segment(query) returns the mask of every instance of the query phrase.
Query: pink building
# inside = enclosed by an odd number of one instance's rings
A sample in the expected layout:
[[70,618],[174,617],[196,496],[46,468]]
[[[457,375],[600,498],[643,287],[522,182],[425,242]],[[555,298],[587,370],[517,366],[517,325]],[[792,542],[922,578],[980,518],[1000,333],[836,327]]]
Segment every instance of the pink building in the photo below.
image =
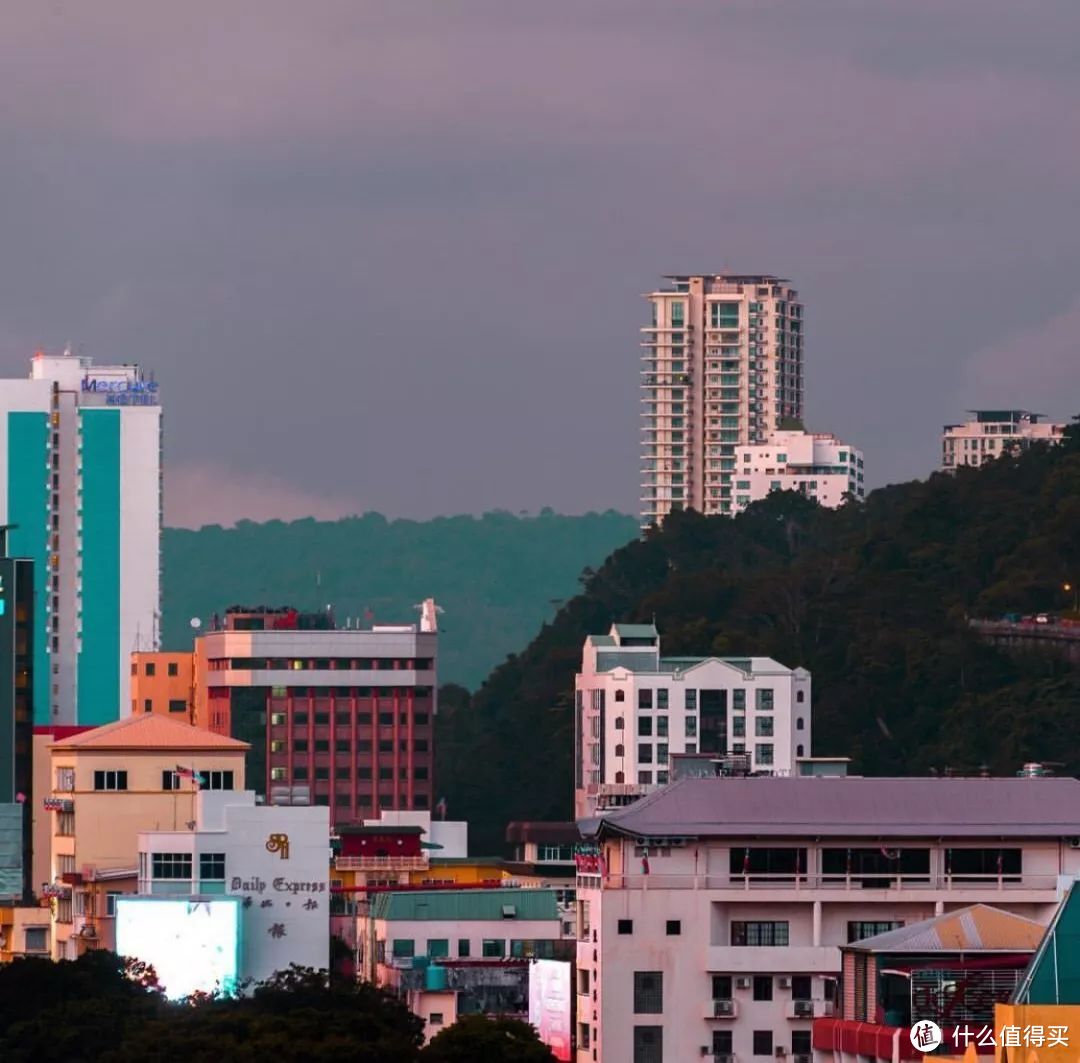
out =
[[759,778],[683,779],[628,806],[578,824],[597,854],[578,873],[577,1063],[662,1063],[711,1057],[743,1063],[789,1055],[810,1063],[812,1021],[836,1013],[842,945],[973,904],[987,904],[1046,924],[1067,884],[1080,870],[1080,781],[1066,778]]

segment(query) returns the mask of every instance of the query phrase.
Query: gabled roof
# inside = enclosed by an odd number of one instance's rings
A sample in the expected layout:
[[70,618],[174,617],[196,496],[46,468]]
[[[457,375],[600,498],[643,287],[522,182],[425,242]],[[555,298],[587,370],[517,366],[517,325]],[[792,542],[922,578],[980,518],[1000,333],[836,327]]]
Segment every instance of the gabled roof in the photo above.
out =
[[1062,777],[1018,778],[775,777],[752,778],[684,778],[602,818],[579,821],[583,835],[608,832],[644,837],[814,836],[886,838],[939,836],[1060,838],[1080,835],[1080,780]]
[[1080,1005],[1080,882],[1074,880],[1058,908],[1023,978],[1014,991],[1011,1003],[1035,1005]]
[[394,921],[422,921],[541,920],[559,920],[559,913],[554,889],[470,889],[460,890],[389,892],[376,894],[371,901],[371,918]]
[[249,744],[226,736],[222,736],[205,729],[178,722],[162,715],[149,713],[128,717],[81,733],[52,744],[50,748],[54,750],[123,750],[127,749],[197,751],[241,751],[249,749]]
[[861,940],[844,947],[847,951],[861,951],[879,953],[916,953],[986,951],[1015,953],[1035,950],[1047,929],[1043,924],[988,905],[977,904]]
[[655,639],[659,637],[657,629],[654,624],[628,624],[618,623],[613,625],[612,630],[617,634],[619,638],[650,638]]

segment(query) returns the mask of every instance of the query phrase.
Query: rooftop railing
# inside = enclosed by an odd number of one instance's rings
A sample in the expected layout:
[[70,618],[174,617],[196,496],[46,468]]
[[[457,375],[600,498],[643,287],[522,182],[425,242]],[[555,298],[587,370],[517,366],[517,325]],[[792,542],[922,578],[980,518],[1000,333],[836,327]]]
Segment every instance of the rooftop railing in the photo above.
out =
[[922,893],[933,891],[973,892],[1032,890],[1053,892],[1057,890],[1058,878],[1057,874],[940,874],[918,875],[862,874],[752,874],[747,876],[730,874],[673,874],[651,871],[646,873],[577,874],[577,886],[582,889],[692,889],[752,893],[766,891],[789,891],[793,893],[848,891],[868,895],[887,892]]

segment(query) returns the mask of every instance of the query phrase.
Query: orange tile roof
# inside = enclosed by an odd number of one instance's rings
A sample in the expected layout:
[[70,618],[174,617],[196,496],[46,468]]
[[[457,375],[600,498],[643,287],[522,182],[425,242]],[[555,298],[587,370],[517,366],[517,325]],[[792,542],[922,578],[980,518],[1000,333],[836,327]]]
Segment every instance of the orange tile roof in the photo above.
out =
[[250,748],[247,743],[167,718],[160,714],[135,715],[89,730],[52,744],[50,748],[55,750],[98,749],[201,750],[240,751]]
[[848,948],[858,951],[892,952],[1019,951],[1035,951],[1047,928],[1040,923],[988,905],[976,904],[854,943]]

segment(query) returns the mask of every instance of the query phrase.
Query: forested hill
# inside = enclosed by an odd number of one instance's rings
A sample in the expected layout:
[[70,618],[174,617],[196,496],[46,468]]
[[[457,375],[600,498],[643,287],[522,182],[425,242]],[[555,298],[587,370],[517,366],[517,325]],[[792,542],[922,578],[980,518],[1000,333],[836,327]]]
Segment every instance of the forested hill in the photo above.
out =
[[338,623],[373,612],[376,623],[407,623],[418,619],[413,606],[431,595],[445,611],[440,618],[440,679],[475,687],[505,656],[526,644],[558,607],[553,603],[573,596],[583,567],[595,565],[639,532],[636,519],[613,511],[565,517],[544,509],[537,517],[519,517],[503,512],[435,519],[429,521],[389,520],[376,513],[336,521],[242,522],[232,529],[209,525],[196,531],[169,528],[164,535],[164,597],[163,642],[167,649],[191,648],[191,617],[206,619],[233,604],[291,605],[315,611],[332,604]]
[[988,766],[1008,774],[1028,760],[1064,761],[1066,772],[1080,772],[1080,673],[1053,659],[1007,657],[971,636],[966,617],[1066,608],[1062,582],[1080,580],[1080,435],[1074,425],[1062,446],[998,460],[983,468],[877,490],[861,505],[826,511],[792,493],[775,494],[734,520],[675,513],[660,531],[617,550],[519,655],[499,666],[466,706],[443,718],[437,768],[452,818],[467,818],[478,846],[498,847],[507,820],[568,817],[571,811],[572,690],[585,635],[605,632],[613,621],[657,620],[665,654],[771,655],[789,666],[802,665],[813,671],[813,753],[851,756],[860,773],[925,773],[931,768]]

